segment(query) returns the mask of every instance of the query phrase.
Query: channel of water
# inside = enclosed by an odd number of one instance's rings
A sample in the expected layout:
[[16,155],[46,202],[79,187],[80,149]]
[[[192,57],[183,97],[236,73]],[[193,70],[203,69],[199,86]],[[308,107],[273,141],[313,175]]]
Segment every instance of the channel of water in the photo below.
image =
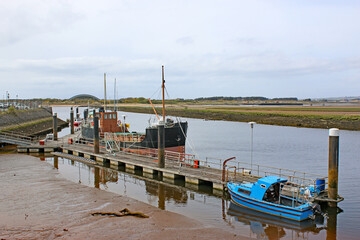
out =
[[[320,218],[313,222],[300,225],[281,221],[233,207],[228,200],[212,195],[209,189],[192,190],[184,187],[184,183],[179,182],[173,185],[142,177],[140,173],[133,174],[106,168],[100,168],[61,158],[46,157],[46,161],[55,166],[64,177],[75,182],[113,192],[133,198],[161,208],[194,218],[212,226],[220,227],[237,234],[254,238],[269,239],[323,239],[335,236],[339,239],[358,239],[360,212],[358,208],[360,201],[360,188],[357,182],[360,168],[358,164],[360,153],[360,132],[354,131],[341,131],[340,140],[339,194],[346,199],[339,206],[343,212],[333,215],[331,222]],[[252,163],[309,172],[326,176],[327,172],[328,150],[328,130],[272,126],[259,124],[254,126]],[[195,154],[201,159],[208,157],[224,159],[235,156],[239,161],[250,162],[251,157],[250,146],[251,132],[248,123],[217,121],[207,121],[199,119],[181,119],[189,121],[188,137],[186,149],[187,153]],[[144,131],[152,114],[142,114],[119,112],[119,116],[126,115],[126,120],[132,131]],[[57,107],[52,110],[62,119],[69,118],[69,107]],[[64,129],[58,136],[68,134],[69,129]],[[80,108],[81,114],[84,108]]]

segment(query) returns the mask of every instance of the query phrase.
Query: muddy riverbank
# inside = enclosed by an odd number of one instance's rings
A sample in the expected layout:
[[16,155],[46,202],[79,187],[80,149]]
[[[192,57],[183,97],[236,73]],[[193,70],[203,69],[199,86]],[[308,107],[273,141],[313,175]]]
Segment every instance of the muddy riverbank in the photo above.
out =
[[[2,189],[0,211],[0,239],[111,239],[236,239],[245,239],[212,226],[205,225],[200,222],[175,213],[165,211],[127,197],[74,183],[62,178],[55,168],[37,158],[26,155],[12,154],[1,154],[0,159],[0,180],[2,184]],[[141,212],[149,216],[149,218],[140,218],[132,216],[120,217],[98,216],[92,216],[91,213],[98,212],[117,212],[127,207],[131,211]]]

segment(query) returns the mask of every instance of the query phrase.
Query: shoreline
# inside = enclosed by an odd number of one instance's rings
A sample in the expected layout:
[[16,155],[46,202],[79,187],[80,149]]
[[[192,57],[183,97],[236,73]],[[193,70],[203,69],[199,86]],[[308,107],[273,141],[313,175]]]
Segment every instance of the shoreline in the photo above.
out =
[[[125,239],[247,239],[247,238],[227,232],[221,229],[206,225],[196,220],[143,203],[128,197],[74,183],[62,177],[57,170],[47,163],[29,155],[13,154],[0,154],[0,178],[3,184],[2,198],[3,200],[0,206],[0,235],[2,239],[34,239],[51,239],[55,238],[68,239],[102,239],[106,238]],[[121,217],[97,216],[92,216],[91,213],[98,212],[117,212],[127,207],[130,211],[144,213],[150,218],[139,218],[132,216]]]
[[[360,131],[360,117],[359,112],[352,113],[345,115],[340,112],[335,112],[334,114],[322,113],[314,113],[313,111],[309,111],[306,113],[293,111],[288,113],[278,112],[278,108],[271,108],[267,111],[264,111],[263,108],[251,108],[251,111],[245,111],[241,110],[237,111],[230,108],[225,108],[221,109],[217,108],[198,107],[200,108],[184,106],[186,107],[168,107],[165,114],[180,117],[185,117],[209,120],[218,120],[244,122],[253,122],[270,125],[295,127],[316,128],[326,129],[333,128],[338,128],[344,130]],[[121,106],[120,111],[126,112],[145,113],[149,114],[153,110],[148,107],[130,106]],[[156,108],[157,112],[161,112],[159,108]]]

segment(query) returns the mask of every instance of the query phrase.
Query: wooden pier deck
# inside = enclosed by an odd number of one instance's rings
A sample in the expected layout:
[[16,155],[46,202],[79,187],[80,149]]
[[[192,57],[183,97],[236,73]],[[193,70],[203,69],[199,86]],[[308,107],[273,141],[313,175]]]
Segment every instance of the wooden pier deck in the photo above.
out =
[[124,167],[128,169],[136,169],[141,170],[145,173],[150,174],[155,174],[162,173],[163,178],[174,179],[183,179],[185,182],[199,185],[203,184],[210,185],[215,189],[222,191],[224,182],[222,180],[222,171],[219,169],[210,168],[202,169],[200,165],[199,169],[186,165],[181,162],[171,161],[166,161],[165,168],[159,168],[157,160],[151,156],[120,152],[115,153],[109,153],[103,150],[98,154],[93,153],[92,146],[84,145],[69,145],[62,147],[62,152],[71,156],[78,156],[93,160],[102,164],[109,164],[116,167]]
[[[78,134],[76,134],[64,136],[57,141],[47,141],[44,146],[37,143],[17,147],[19,153],[52,153],[53,155],[91,164],[96,164],[100,166],[108,166],[114,169],[126,169],[127,172],[141,171],[143,176],[151,179],[155,176],[161,175],[164,182],[173,183],[177,180],[182,180],[189,186],[200,186],[202,185],[211,186],[215,195],[222,195],[226,189],[226,185],[228,178],[236,181],[255,182],[262,177],[245,171],[241,174],[236,174],[236,168],[228,167],[223,178],[223,168],[216,168],[208,166],[206,162],[201,162],[196,166],[187,163],[180,159],[165,159],[165,168],[158,167],[158,163],[157,156],[136,154],[129,152],[115,152],[111,153],[102,146],[99,153],[95,155],[93,145],[74,143],[70,144],[69,139],[76,139]],[[323,202],[343,201],[343,197],[336,200],[329,199],[327,196],[327,190],[324,193],[316,197],[313,201]],[[300,185],[292,184],[293,187],[296,188]],[[288,175],[281,173],[280,176],[284,177]],[[275,174],[272,172],[263,172],[270,174]],[[290,181],[293,176],[288,176]],[[238,167],[237,170],[242,169]]]
[[[163,179],[169,182],[179,179],[183,180],[186,184],[201,185],[207,185],[212,187],[214,191],[219,191],[223,192],[226,182],[222,180],[222,175],[223,173],[221,169],[206,167],[200,165],[196,168],[184,162],[180,161],[165,159],[165,168],[159,168],[158,165],[157,157],[146,155],[135,154],[127,152],[122,152],[110,153],[103,148],[100,148],[100,153],[95,154],[93,150],[93,146],[88,144],[69,144],[69,139],[75,139],[78,134],[64,136],[57,141],[47,141],[44,145],[40,145],[38,142],[25,146],[18,146],[17,149],[19,153],[51,153],[58,156],[90,163],[97,163],[100,165],[108,165],[112,168],[117,168],[124,167],[128,170],[139,170],[143,172],[143,174],[148,176],[162,174]],[[250,182],[257,181],[258,177],[251,175],[243,176],[242,180]]]

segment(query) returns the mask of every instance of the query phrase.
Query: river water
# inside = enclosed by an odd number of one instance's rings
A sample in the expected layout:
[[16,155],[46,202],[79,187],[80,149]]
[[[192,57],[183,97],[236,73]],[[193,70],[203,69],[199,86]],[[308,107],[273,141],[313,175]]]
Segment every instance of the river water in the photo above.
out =
[[[318,219],[314,222],[308,222],[298,225],[267,218],[258,214],[233,207],[228,200],[212,195],[208,189],[192,190],[184,187],[184,183],[180,182],[174,185],[147,179],[139,175],[105,168],[99,168],[61,158],[45,158],[49,163],[55,165],[63,176],[72,181],[124,195],[167,210],[191,217],[210,225],[223,228],[236,234],[253,238],[266,239],[334,239],[357,239],[360,234],[359,224],[360,220],[360,188],[358,183],[360,167],[358,163],[360,159],[360,132],[354,131],[340,131],[339,180],[339,194],[346,199],[338,205],[343,211],[337,215],[329,212],[330,220]],[[188,121],[188,136],[186,148],[187,153],[195,154],[202,160],[207,157],[223,159],[235,156],[240,161],[308,172],[327,176],[328,154],[328,130],[275,126],[256,124],[252,132],[249,124],[238,122],[216,121],[207,121],[200,119],[180,118]],[[153,114],[143,114],[119,112],[119,116],[126,115],[126,122],[130,124],[130,130],[143,132],[148,125],[149,118],[154,118]],[[52,109],[63,120],[69,118],[69,107],[56,107]],[[64,129],[58,136],[69,134],[69,129]],[[252,155],[251,153],[251,139],[253,139]],[[81,114],[84,108],[80,108]]]

